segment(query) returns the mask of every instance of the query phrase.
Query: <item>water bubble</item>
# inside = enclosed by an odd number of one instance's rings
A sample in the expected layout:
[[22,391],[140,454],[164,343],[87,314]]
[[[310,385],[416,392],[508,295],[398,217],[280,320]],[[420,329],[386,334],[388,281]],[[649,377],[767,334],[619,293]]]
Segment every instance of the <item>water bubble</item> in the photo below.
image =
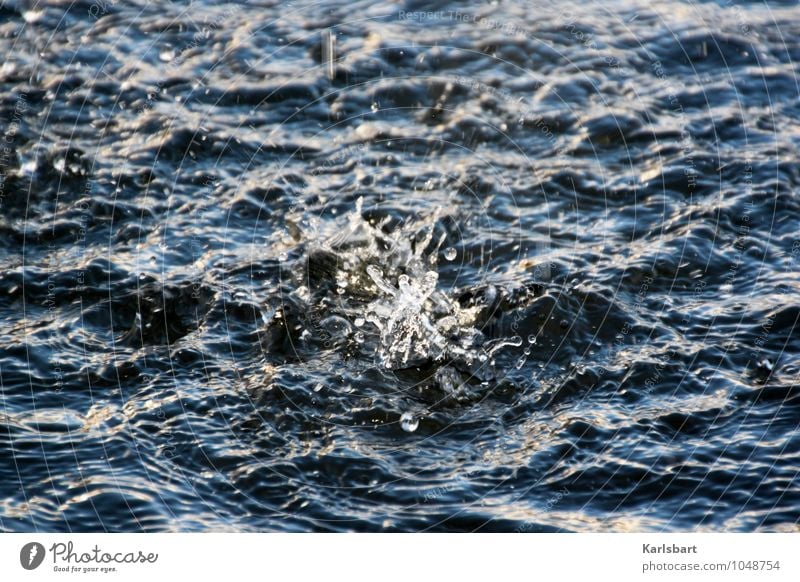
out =
[[537,343],[536,342],[537,340],[536,335],[532,334],[530,335],[529,335],[527,339],[529,344],[533,345]]
[[450,247],[444,251],[444,256],[447,261],[451,261],[455,259],[457,255],[457,252],[455,248]]
[[417,430],[419,424],[419,420],[412,413],[406,412],[401,415],[400,422],[402,430],[407,432],[412,433]]

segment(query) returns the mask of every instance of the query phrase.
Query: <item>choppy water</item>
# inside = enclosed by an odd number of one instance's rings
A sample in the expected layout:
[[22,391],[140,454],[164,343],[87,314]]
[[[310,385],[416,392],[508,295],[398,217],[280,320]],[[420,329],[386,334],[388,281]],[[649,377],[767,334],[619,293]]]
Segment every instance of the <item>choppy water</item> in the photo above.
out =
[[0,90],[0,382],[0,529],[14,531],[308,530],[449,531],[797,530],[800,517],[800,371],[799,98],[800,10],[795,3],[597,1],[591,3],[297,2],[84,2],[2,2]]

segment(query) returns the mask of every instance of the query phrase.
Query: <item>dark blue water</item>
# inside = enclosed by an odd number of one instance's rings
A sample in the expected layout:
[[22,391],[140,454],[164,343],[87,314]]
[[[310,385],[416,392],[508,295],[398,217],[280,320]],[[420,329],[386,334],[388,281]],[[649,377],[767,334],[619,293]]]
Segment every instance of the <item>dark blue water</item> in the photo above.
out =
[[0,2],[0,473],[0,531],[695,531],[797,531],[800,518],[800,228],[800,90],[800,10],[794,2],[599,1],[587,3],[447,2],[83,2]]

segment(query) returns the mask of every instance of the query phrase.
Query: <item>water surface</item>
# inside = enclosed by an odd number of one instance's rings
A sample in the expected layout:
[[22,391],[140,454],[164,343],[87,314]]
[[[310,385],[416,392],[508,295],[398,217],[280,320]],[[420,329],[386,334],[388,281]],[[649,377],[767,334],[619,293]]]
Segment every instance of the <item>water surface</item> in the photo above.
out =
[[569,3],[324,2],[3,2],[0,8],[0,130],[0,457],[0,530],[14,531],[797,531],[800,512],[798,193],[800,12],[794,2],[640,2],[636,0]]

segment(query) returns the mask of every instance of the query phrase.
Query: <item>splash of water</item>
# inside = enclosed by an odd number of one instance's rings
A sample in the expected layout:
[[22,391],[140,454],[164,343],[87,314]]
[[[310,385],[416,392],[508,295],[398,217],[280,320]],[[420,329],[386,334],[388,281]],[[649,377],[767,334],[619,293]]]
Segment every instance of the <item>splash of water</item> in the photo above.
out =
[[[319,238],[318,249],[336,256],[335,280],[337,301],[341,307],[340,313],[352,322],[353,341],[363,355],[372,356],[382,369],[397,370],[433,365],[436,382],[447,392],[457,392],[464,383],[462,372],[483,379],[487,374],[477,373],[478,369],[491,367],[496,352],[508,346],[519,346],[523,341],[518,337],[487,340],[477,327],[483,306],[462,306],[455,293],[439,288],[438,259],[440,254],[447,260],[453,260],[452,248],[441,249],[447,234],[436,235],[436,226],[442,210],[436,209],[432,215],[389,228],[390,219],[368,220],[363,217],[363,200],[359,198],[345,228]],[[497,291],[490,286],[486,291],[488,303],[494,302]]]
[[389,219],[373,224],[362,216],[363,200],[358,198],[354,211],[348,217],[350,227],[328,239],[325,246],[338,252],[341,259],[336,277],[340,295],[358,286],[370,293],[370,300],[353,320],[359,334],[378,336],[374,343],[376,360],[386,369],[402,369],[424,362],[444,363],[450,360],[460,359],[471,365],[475,360],[486,361],[486,353],[478,348],[483,342],[483,335],[474,327],[479,307],[464,308],[446,292],[438,288],[439,276],[437,271],[438,255],[447,236],[443,234],[435,240],[435,227],[441,211],[437,208],[428,219],[420,222],[407,222],[399,228],[386,229]]

